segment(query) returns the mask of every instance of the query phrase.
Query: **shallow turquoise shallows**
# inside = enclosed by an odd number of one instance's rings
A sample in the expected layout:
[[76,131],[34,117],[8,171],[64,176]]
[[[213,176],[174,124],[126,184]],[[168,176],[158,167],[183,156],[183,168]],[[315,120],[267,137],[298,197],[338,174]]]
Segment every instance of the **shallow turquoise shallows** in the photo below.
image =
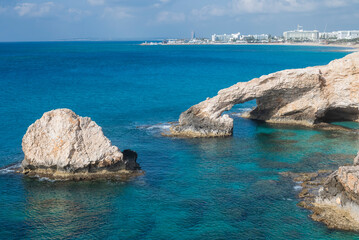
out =
[[[157,240],[190,239],[359,239],[359,234],[329,230],[322,224],[311,221],[307,210],[297,207],[299,186],[287,179],[280,177],[280,172],[289,171],[301,172],[322,169],[334,169],[342,164],[350,163],[359,147],[358,135],[347,133],[316,131],[304,128],[271,126],[264,123],[239,118],[236,113],[255,106],[255,101],[235,106],[230,113],[234,119],[234,136],[226,138],[200,139],[178,139],[162,137],[160,133],[168,128],[168,122],[176,121],[181,113],[194,104],[214,95],[221,89],[240,81],[245,81],[279,70],[326,64],[349,53],[325,47],[265,46],[141,46],[134,42],[56,42],[52,43],[0,43],[0,52],[0,189],[0,239],[153,239]],[[28,127],[45,112],[57,108],[69,108],[82,116],[89,116],[102,127],[106,136],[122,150],[129,148],[138,152],[138,161],[147,174],[124,183],[109,181],[81,182],[52,182],[45,179],[31,179],[10,172],[5,166],[22,161],[21,139]]]

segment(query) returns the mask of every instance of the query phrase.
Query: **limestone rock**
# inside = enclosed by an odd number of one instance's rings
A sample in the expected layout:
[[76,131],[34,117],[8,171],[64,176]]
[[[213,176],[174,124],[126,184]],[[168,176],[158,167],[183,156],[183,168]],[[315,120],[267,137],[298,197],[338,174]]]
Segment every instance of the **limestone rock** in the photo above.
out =
[[359,151],[353,161],[353,164],[354,166],[359,165]]
[[22,162],[23,172],[30,175],[36,175],[64,179],[82,179],[104,177],[110,176],[127,175],[140,169],[139,165],[136,162],[137,154],[129,150],[124,151],[125,155],[115,146],[112,145],[109,139],[105,137],[100,126],[87,117],[81,117],[77,115],[72,111],[68,109],[57,109],[43,114],[43,116],[30,126],[23,138],[22,143],[22,148],[25,156]]
[[330,228],[353,231],[359,232],[359,166],[341,166],[339,169],[331,173],[319,174],[302,182],[302,186],[303,188],[299,196],[303,201],[298,205],[310,209],[313,213],[311,216],[313,220],[323,222]]
[[228,88],[219,91],[218,95],[193,106],[181,114],[177,125],[172,125],[170,135],[177,136],[197,137],[226,136],[232,135],[233,129],[233,120],[224,112],[229,110],[235,105],[256,99],[257,107],[243,116],[254,119],[277,123],[283,123],[298,124],[312,127],[320,123],[326,123],[336,121],[359,121],[359,52],[348,55],[341,59],[335,60],[324,66],[310,67],[303,69],[285,70],[260,77],[247,82],[240,82]]

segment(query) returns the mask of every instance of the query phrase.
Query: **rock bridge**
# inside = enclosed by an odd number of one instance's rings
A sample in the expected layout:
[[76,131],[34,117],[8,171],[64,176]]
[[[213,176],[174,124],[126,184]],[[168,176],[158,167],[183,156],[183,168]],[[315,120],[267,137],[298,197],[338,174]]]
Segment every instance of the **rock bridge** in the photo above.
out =
[[248,118],[277,123],[298,124],[313,127],[321,123],[327,123],[335,121],[359,121],[359,52],[348,55],[344,58],[332,61],[328,65],[281,71],[253,79],[248,82],[240,82],[228,88],[220,90],[217,95],[191,107],[180,115],[179,122],[171,127],[170,136],[199,137],[230,136],[233,132],[233,119],[223,112],[230,110],[235,105],[256,99],[257,105],[253,110],[243,115]]

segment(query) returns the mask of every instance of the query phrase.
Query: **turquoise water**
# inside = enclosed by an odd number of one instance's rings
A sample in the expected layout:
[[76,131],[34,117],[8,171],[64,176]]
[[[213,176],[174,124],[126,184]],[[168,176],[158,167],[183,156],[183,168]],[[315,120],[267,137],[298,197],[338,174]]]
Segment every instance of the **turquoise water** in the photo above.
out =
[[[89,116],[103,128],[105,134],[121,149],[131,148],[139,153],[138,161],[147,174],[125,182],[102,181],[88,182],[52,182],[41,179],[29,179],[0,169],[0,239],[9,239],[348,239],[359,238],[358,234],[331,230],[309,219],[309,211],[296,206],[298,189],[289,179],[281,178],[279,173],[286,171],[315,171],[319,169],[334,169],[339,165],[351,162],[359,146],[358,136],[350,133],[325,132],[293,127],[281,127],[239,118],[233,113],[235,121],[234,136],[229,138],[203,139],[180,139],[161,137],[160,132],[168,127],[168,122],[177,120],[180,113],[192,105],[216,94],[219,89],[279,70],[326,64],[333,59],[342,57],[348,54],[323,47],[265,46],[140,46],[132,42],[61,42],[55,43],[0,43],[0,168],[22,161],[21,140],[28,126],[41,116],[43,112],[58,108],[68,107],[81,116]],[[232,113],[255,106],[255,101],[233,107]]]

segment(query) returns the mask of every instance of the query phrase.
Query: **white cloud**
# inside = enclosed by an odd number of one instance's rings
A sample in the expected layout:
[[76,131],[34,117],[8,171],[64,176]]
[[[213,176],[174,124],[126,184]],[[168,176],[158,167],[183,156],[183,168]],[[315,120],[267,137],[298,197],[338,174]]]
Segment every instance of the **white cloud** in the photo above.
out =
[[158,8],[170,2],[172,0],[158,0],[160,1],[152,5],[153,7]]
[[186,17],[184,13],[173,12],[167,11],[161,11],[157,16],[157,21],[160,22],[181,22],[185,21]]
[[104,17],[112,17],[117,19],[121,19],[130,18],[134,16],[130,13],[133,11],[129,8],[125,7],[115,7],[109,8],[111,7],[106,7],[104,10],[103,18]]
[[17,15],[21,16],[40,17],[45,15],[49,13],[50,11],[55,5],[53,2],[47,2],[38,4],[34,3],[18,3],[14,8],[14,10],[19,14]]
[[105,4],[105,0],[87,0],[89,4],[93,6],[97,6],[104,5]]
[[211,16],[217,16],[217,17],[226,15],[227,14],[229,9],[224,8],[220,6],[210,5],[206,6],[205,6],[199,10],[197,9],[192,10],[192,15],[201,19],[206,19]]
[[329,7],[343,7],[348,5],[348,1],[344,0],[327,0],[326,2],[325,0],[325,5]]
[[[334,5],[338,6],[343,4],[350,0],[334,0],[325,1],[321,2],[320,0],[316,1],[308,0],[230,0],[227,4],[215,5],[207,5],[199,9],[192,9],[192,15],[200,19],[206,19],[210,17],[217,16],[237,16],[242,14],[271,13],[294,12],[310,12],[315,10],[325,5],[328,7],[329,5],[334,6]],[[356,0],[351,0],[352,1],[358,1]]]
[[83,17],[85,17],[91,15],[91,12],[87,10],[83,10],[74,8],[69,8],[67,11],[71,18],[72,16],[72,19],[79,20]]
[[316,2],[308,0],[233,0],[231,6],[234,13],[269,13],[292,12],[299,12],[312,11],[318,7],[318,3],[320,6],[320,1],[316,1]]

